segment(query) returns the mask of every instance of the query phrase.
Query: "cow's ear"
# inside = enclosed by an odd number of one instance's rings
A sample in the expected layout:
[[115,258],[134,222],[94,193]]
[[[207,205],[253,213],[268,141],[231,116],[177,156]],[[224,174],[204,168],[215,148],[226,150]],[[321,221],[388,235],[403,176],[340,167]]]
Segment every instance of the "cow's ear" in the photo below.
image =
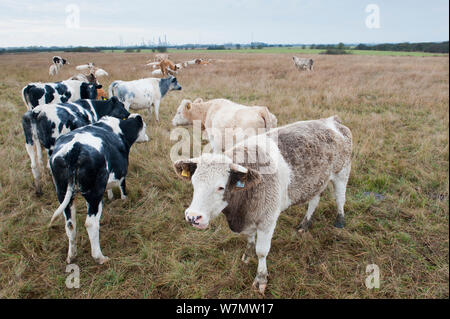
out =
[[261,177],[260,173],[255,170],[247,168],[237,164],[232,163],[230,166],[230,174],[228,182],[227,188],[233,191],[248,190],[257,185],[261,182]]
[[189,160],[180,160],[175,162],[174,164],[174,168],[177,175],[185,179],[191,180],[193,174],[194,174],[198,164],[191,159]]

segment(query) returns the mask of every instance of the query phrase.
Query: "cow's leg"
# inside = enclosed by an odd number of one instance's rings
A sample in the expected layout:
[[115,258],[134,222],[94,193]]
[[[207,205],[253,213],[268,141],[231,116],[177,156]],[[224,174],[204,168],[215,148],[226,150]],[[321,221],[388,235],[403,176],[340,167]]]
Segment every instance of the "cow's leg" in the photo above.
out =
[[68,255],[66,260],[69,265],[75,258],[77,254],[76,239],[76,210],[72,200],[66,208],[64,213],[65,217],[65,228],[67,236],[69,240],[69,244]]
[[[65,229],[69,242],[69,246],[68,253],[66,261],[69,265],[73,261],[77,253],[76,244],[76,211],[73,202],[74,196],[73,192],[68,204],[64,210],[65,224]],[[63,203],[69,186],[67,182],[63,181],[58,184],[55,183],[56,190],[59,203]]]
[[153,104],[151,104],[153,103],[149,104],[148,109],[149,116],[149,120],[151,121],[153,114],[153,107],[152,109]]
[[111,200],[115,197],[114,196],[112,189],[108,189],[107,192],[108,199]]
[[251,258],[251,257],[255,255],[255,237],[256,233],[253,233],[247,236],[247,246],[245,251],[242,257],[242,261],[246,264],[248,264]]
[[40,171],[38,165],[36,161],[36,156],[35,150],[33,145],[26,143],[25,145],[26,149],[31,161],[31,167],[34,180],[35,184],[35,188],[36,194],[40,195],[42,192],[40,182]]
[[52,148],[51,150],[50,148],[47,153],[48,157],[47,155],[47,168],[50,170],[51,169],[50,164],[50,159],[53,152]]
[[124,200],[127,198],[126,187],[126,182],[124,177],[122,181],[120,184],[121,199]]
[[334,185],[334,190],[336,199],[337,207],[338,212],[336,221],[334,226],[338,228],[342,228],[345,226],[344,207],[345,202],[346,198],[346,189],[349,176],[350,172],[350,164],[348,164],[336,175],[332,181]]
[[34,139],[36,148],[37,158],[39,164],[43,169],[43,159],[41,145],[38,137],[36,136]]
[[[86,219],[85,225],[89,236],[91,247],[91,254],[95,261],[100,264],[103,264],[109,260],[109,258],[103,255],[100,247],[99,238],[99,223],[102,212],[102,196],[98,196],[96,193],[97,196],[84,196],[87,200],[88,204],[88,215]],[[104,190],[100,193],[103,195]]]
[[161,101],[159,100],[154,102],[155,112],[156,121],[159,123],[159,111],[160,103]]
[[266,258],[268,254],[270,249],[272,236],[276,223],[274,222],[269,229],[262,230],[258,229],[257,231],[256,248],[256,254],[258,258],[258,263],[257,274],[253,283],[253,287],[258,290],[262,294],[264,294],[265,289],[267,285],[267,279],[268,275],[266,263]]
[[299,233],[302,233],[308,231],[308,230],[312,224],[311,218],[320,200],[320,194],[318,194],[309,201],[308,206],[307,212],[303,220],[297,228]]

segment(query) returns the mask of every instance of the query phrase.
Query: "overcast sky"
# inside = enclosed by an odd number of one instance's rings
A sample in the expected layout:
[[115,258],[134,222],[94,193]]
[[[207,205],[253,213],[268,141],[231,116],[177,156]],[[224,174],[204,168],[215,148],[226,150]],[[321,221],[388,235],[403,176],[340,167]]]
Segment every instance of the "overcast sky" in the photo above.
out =
[[[314,44],[343,42],[348,43],[413,42],[444,41],[449,40],[449,0],[390,0],[386,1],[364,0],[226,0],[159,1],[145,0],[97,1],[0,0],[0,47],[42,45],[76,46],[119,45],[121,38],[124,45],[132,45],[166,38],[170,44],[201,43],[248,43],[252,41],[271,43],[299,43]],[[365,12],[368,4],[375,4],[379,9],[379,28],[367,28],[366,23],[368,15],[375,19],[376,11]],[[79,26],[76,16],[79,8]],[[376,20],[372,20],[371,26],[376,26]]]

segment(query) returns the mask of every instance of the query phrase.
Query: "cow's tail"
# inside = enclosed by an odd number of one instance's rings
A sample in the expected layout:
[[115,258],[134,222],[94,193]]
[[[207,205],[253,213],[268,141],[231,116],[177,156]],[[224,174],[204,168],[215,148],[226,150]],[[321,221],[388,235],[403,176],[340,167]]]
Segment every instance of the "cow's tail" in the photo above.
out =
[[70,184],[67,186],[67,190],[63,201],[54,213],[52,217],[48,226],[51,227],[51,226],[56,218],[60,215],[62,214],[62,213],[67,207],[71,201],[72,198],[74,193],[74,189],[72,184]]
[[[80,143],[75,143],[73,146],[69,156],[65,159],[61,157],[56,157],[51,167],[55,167],[62,178],[67,178],[68,181],[65,196],[62,202],[53,215],[48,226],[50,227],[54,221],[58,216],[62,214],[67,207],[72,201],[75,193],[75,189],[77,181],[77,166],[79,155],[81,151],[81,147]],[[65,174],[61,171],[64,170]]]
[[29,99],[29,94],[30,86],[26,85],[22,90],[22,96],[24,103],[28,110],[32,110],[32,105]]
[[38,137],[36,123],[36,118],[37,114],[32,111],[27,111],[22,118],[22,125],[24,132],[26,145],[26,149],[31,161],[31,165],[33,176],[35,183],[35,190],[38,195],[42,194],[41,193],[41,186],[40,181],[42,161],[42,154],[40,141]]
[[109,93],[109,98],[114,97],[112,96],[116,96],[116,93],[115,89],[116,87],[119,83],[116,81],[115,81],[109,86],[108,95]]

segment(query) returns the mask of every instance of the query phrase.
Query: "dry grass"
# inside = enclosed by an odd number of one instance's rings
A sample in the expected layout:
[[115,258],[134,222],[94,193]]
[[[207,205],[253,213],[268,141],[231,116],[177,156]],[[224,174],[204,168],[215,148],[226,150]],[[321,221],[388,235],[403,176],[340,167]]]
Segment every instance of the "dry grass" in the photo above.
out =
[[[169,160],[171,120],[182,98],[228,98],[244,104],[269,106],[281,125],[299,120],[312,119],[338,114],[354,135],[353,165],[346,206],[347,226],[342,231],[332,227],[337,207],[328,189],[324,194],[315,215],[313,228],[305,236],[299,236],[294,229],[305,213],[305,207],[290,207],[279,219],[268,258],[269,282],[266,298],[449,298],[449,204],[448,200],[449,120],[449,57],[315,56],[315,73],[299,72],[293,68],[290,54],[204,54],[200,57],[216,58],[215,64],[182,70],[177,78],[184,91],[170,93],[163,101],[160,112],[161,126],[151,122],[147,129],[152,141],[132,147],[128,179],[129,200],[105,200],[101,226],[101,244],[103,252],[112,259],[107,265],[96,265],[90,255],[90,246],[83,224],[86,212],[84,201],[78,195],[78,257],[76,263],[81,267],[81,289],[65,288],[65,259],[68,245],[62,221],[50,230],[45,227],[58,203],[50,176],[46,173],[43,197],[37,198],[34,194],[29,160],[25,148],[20,119],[25,110],[19,92],[27,82],[47,80],[50,54],[0,55],[0,144],[0,297],[17,298],[259,298],[250,288],[256,271],[256,259],[245,265],[240,260],[246,240],[230,232],[222,215],[208,231],[196,231],[183,221],[183,211],[190,203],[193,188],[175,177]],[[142,66],[149,54],[101,53],[97,54],[64,54],[72,64],[62,69],[58,79],[70,77],[74,65],[93,61],[111,74],[104,84],[106,88],[113,79],[125,80],[148,76],[151,72]],[[381,269],[381,288],[369,291],[364,285],[366,264],[376,263]],[[376,192],[386,196],[382,201],[364,196],[363,192]],[[194,57],[181,53],[170,55],[176,62]]]

